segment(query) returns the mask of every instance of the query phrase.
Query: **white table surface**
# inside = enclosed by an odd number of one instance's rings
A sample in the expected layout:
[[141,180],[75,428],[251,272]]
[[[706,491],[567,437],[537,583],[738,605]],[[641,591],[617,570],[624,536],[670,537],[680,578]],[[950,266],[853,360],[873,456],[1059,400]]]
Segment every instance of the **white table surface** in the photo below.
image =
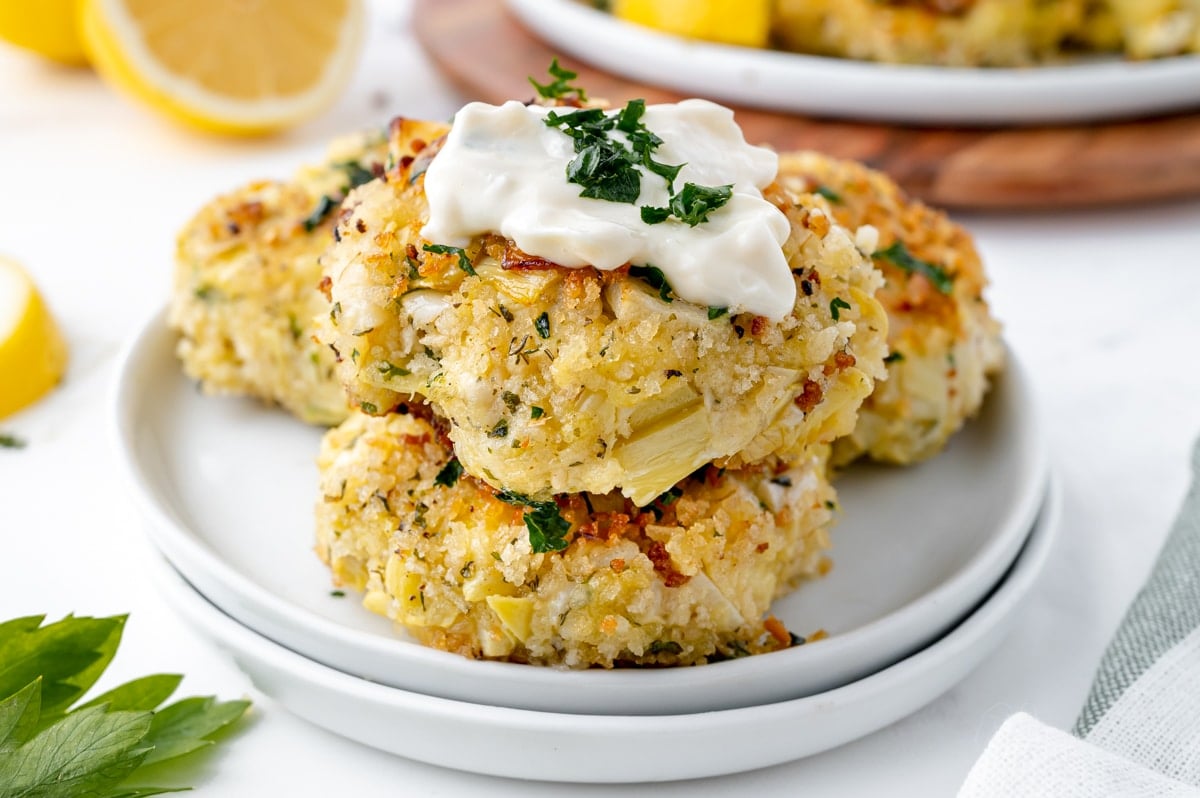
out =
[[1200,427],[1200,200],[1103,211],[969,216],[963,219],[977,237],[994,281],[989,296],[1013,346],[1034,374],[1054,463],[1064,487],[1066,520],[1050,565],[1022,621],[997,654],[944,697],[903,722],[833,752],[766,770],[719,779],[631,788],[526,783],[452,772],[377,752],[314,728],[255,691],[244,676],[165,608],[140,569],[146,543],[129,494],[119,480],[110,443],[109,393],[119,349],[142,320],[163,304],[169,290],[174,232],[206,198],[253,178],[285,175],[339,132],[382,122],[393,114],[446,119],[463,100],[434,71],[408,34],[402,10],[375,12],[367,53],[353,86],[330,114],[281,138],[251,142],[210,138],[180,130],[118,99],[89,72],[54,68],[4,48],[0,53],[0,251],[23,261],[40,285],[69,338],[73,358],[64,385],[48,399],[0,425],[30,442],[24,450],[0,450],[0,619],[34,613],[131,614],[125,640],[105,683],[158,671],[187,673],[181,694],[251,695],[255,703],[252,722],[194,773],[200,796],[399,794],[407,795],[598,796],[627,792],[658,795],[951,795],[993,731],[1009,713],[1022,709],[1063,728],[1073,722],[1104,646],[1153,562],[1187,484],[1187,455]]

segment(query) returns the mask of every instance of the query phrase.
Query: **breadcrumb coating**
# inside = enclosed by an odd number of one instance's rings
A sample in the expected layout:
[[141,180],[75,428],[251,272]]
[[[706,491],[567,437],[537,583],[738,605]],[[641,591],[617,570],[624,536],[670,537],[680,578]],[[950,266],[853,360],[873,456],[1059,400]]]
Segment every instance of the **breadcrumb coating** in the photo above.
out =
[[348,136],[331,144],[324,163],[302,168],[290,181],[259,181],[217,198],[200,210],[178,234],[175,281],[168,323],[181,334],[177,351],[187,375],[200,381],[205,392],[253,396],[282,406],[302,420],[318,424],[336,424],[347,415],[346,397],[334,375],[333,353],[313,340],[313,318],[328,313],[328,303],[317,289],[322,276],[318,258],[333,240],[333,227],[338,208],[349,187],[382,171],[387,145],[382,131]]
[[[837,160],[812,151],[781,155],[779,182],[795,192],[818,192],[826,197],[835,220],[853,230],[869,224],[878,234],[873,257],[885,280],[877,295],[889,317],[887,380],[881,381],[862,407],[854,432],[836,443],[834,461],[843,464],[864,453],[877,460],[905,464],[929,458],[941,450],[950,436],[979,411],[991,377],[1003,367],[1004,351],[998,322],[992,317],[983,294],[986,282],[983,266],[969,234],[942,213],[907,197],[891,179],[856,162]],[[902,266],[904,253],[935,267],[929,274]]]
[[630,665],[685,665],[786,647],[778,622],[763,626],[770,602],[806,577],[821,574],[836,497],[825,476],[824,449],[788,466],[702,470],[644,509],[617,494],[559,497],[558,510],[572,524],[565,550],[533,553],[522,509],[499,500],[491,486],[466,474],[445,475],[453,454],[434,423],[407,411],[374,418],[358,413],[324,437],[319,460],[322,496],[317,505],[317,553],[331,567],[337,582],[364,592],[364,606],[395,621],[421,643],[467,656],[579,668]]
[[523,253],[500,236],[482,236],[460,252],[431,252],[419,234],[427,215],[421,174],[437,148],[420,135],[416,149],[403,123],[395,127],[397,168],[351,195],[338,228],[339,240],[323,257],[333,309],[317,334],[337,352],[339,372],[355,406],[370,414],[384,414],[416,393],[429,401],[436,415],[449,421],[449,436],[467,472],[497,487],[539,496],[619,490],[642,506],[707,462],[734,468],[773,457],[789,461],[852,430],[858,406],[882,374],[887,320],[874,296],[880,277],[846,229],[834,223],[823,200],[770,189],[765,193],[787,215],[793,232],[784,247],[797,286],[794,312],[777,323],[751,314],[719,315],[658,289],[625,268],[611,272],[563,268]]

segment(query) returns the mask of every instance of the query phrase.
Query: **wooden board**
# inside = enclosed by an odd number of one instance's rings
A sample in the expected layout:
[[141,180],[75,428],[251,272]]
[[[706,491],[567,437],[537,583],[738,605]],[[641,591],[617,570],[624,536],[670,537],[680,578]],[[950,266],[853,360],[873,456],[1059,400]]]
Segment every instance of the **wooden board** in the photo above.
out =
[[[935,204],[964,208],[1014,209],[1095,205],[1200,195],[1200,113],[1125,122],[1059,127],[984,130],[921,128],[818,119],[752,109],[737,109],[737,117],[749,141],[768,143],[780,149],[814,148],[838,157],[854,158],[889,173],[913,194]],[[496,103],[509,99],[528,99],[532,94],[526,76],[541,76],[556,52],[523,28],[498,0],[415,0],[413,22],[417,38],[436,64],[471,98]],[[640,96],[652,102],[671,102],[679,95],[599,71],[569,58],[559,58],[563,65],[580,72],[580,80],[592,93],[618,103]]]

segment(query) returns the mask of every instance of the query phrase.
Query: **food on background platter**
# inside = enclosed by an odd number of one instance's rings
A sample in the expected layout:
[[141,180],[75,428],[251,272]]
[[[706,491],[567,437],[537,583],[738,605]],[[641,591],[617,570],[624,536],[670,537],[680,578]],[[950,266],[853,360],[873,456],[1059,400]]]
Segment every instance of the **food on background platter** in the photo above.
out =
[[[325,435],[320,455],[321,497],[317,503],[317,550],[340,582],[365,592],[365,607],[393,619],[425,644],[470,656],[572,667],[691,664],[785,647],[796,640],[766,613],[773,599],[823,571],[836,496],[829,482],[830,450],[843,463],[863,453],[900,463],[930,456],[977,407],[992,369],[998,330],[982,300],[983,275],[969,238],[941,215],[909,201],[883,176],[813,154],[777,155],[746,144],[729,111],[702,100],[649,108],[639,100],[614,109],[592,106],[556,64],[540,104],[467,105],[450,126],[406,119],[390,125],[384,173],[357,186],[337,182],[345,151],[287,184],[266,184],[291,199],[262,207],[263,223],[226,239],[231,213],[259,195],[225,197],[205,209],[181,236],[175,323],[190,325],[179,350],[189,370],[216,389],[259,396],[317,423],[345,422]],[[885,394],[860,418],[859,408],[888,373],[900,375],[901,395]],[[887,350],[890,312],[914,364]],[[215,304],[205,286],[218,276],[238,301]],[[277,256],[267,242],[287,253],[288,268],[263,278],[261,266]],[[963,377],[945,367],[948,356],[972,360]],[[383,160],[382,141],[373,140],[368,159]]]
[[[34,403],[50,392],[61,380],[66,370],[68,358],[67,344],[55,320],[30,277],[18,263],[0,256],[0,418],[6,417]],[[7,440],[15,442],[16,438],[5,436]]]
[[834,159],[811,151],[781,154],[779,184],[794,193],[815,192],[827,198],[835,221],[852,230],[868,224],[879,234],[871,255],[885,278],[877,295],[889,317],[887,379],[878,383],[861,410],[853,432],[835,442],[833,463],[843,464],[862,454],[879,461],[906,464],[926,459],[940,452],[952,434],[979,411],[993,375],[1003,367],[1004,353],[999,324],[991,315],[983,293],[987,283],[981,260],[968,233],[943,213],[907,197],[890,178],[855,162]]
[[[1016,67],[1055,62],[1089,53],[1122,53],[1137,60],[1200,52],[1200,3],[1192,0],[952,0],[782,0],[748,3],[745,19],[737,19],[727,0],[702,0],[685,4],[667,0],[613,0],[605,4],[619,18],[672,34],[716,42],[882,62],[969,67]],[[766,26],[755,23],[763,14],[770,17]]]
[[289,181],[258,181],[214,200],[200,210],[178,235],[175,281],[168,323],[181,334],[177,349],[186,373],[210,393],[249,395],[279,404],[305,422],[330,425],[338,423],[348,415],[345,394],[335,376],[332,351],[312,339],[317,316],[328,314],[328,303],[317,288],[322,276],[318,256],[333,242],[333,230],[340,202],[351,189],[382,174],[387,155],[386,135],[380,130],[343,137],[331,145],[323,164],[303,168]]
[[[364,606],[395,621],[422,643],[468,656],[577,667],[627,665],[680,665],[786,648],[794,642],[779,622],[763,618],[773,599],[827,567],[828,530],[836,496],[826,477],[824,448],[795,463],[752,466],[732,471],[706,466],[643,508],[617,494],[572,494],[529,511],[525,499],[496,492],[465,474],[440,428],[424,408],[404,406],[404,412],[375,418],[359,413],[325,436],[319,460],[322,498],[317,503],[317,551],[341,583],[365,592]],[[570,545],[558,538],[570,529]]]

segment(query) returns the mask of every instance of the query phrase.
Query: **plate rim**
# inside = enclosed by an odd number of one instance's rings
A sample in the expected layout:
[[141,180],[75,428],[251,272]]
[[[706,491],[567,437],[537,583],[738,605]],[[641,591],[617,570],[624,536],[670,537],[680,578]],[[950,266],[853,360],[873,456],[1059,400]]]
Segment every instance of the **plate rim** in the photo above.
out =
[[[351,648],[367,656],[408,660],[409,666],[455,672],[460,680],[493,680],[529,691],[551,687],[563,693],[572,689],[638,690],[639,695],[649,695],[669,684],[672,690],[715,699],[710,692],[741,676],[752,675],[762,657],[724,661],[693,668],[586,670],[538,668],[512,663],[469,659],[398,638],[389,638],[346,627],[292,602],[241,573],[204,542],[190,526],[170,512],[169,503],[159,498],[135,453],[133,411],[142,374],[154,368],[154,352],[166,347],[174,334],[167,324],[167,311],[161,308],[144,322],[122,352],[110,399],[113,445],[126,482],[147,525],[147,538],[193,582],[217,583],[237,596],[235,619],[280,644],[298,650],[294,636],[305,632],[323,639],[324,647]],[[785,670],[801,657],[834,658],[847,648],[862,647],[887,626],[912,628],[911,617],[918,616],[991,572],[1005,573],[1019,553],[1035,523],[1048,490],[1049,456],[1041,434],[1043,426],[1028,374],[1010,349],[1002,379],[1014,380],[1026,418],[1019,431],[1034,463],[1018,508],[1009,512],[997,529],[960,570],[932,590],[851,631],[822,641],[820,653],[801,647],[770,653],[771,661]],[[952,618],[937,629],[921,628],[929,637],[952,626],[971,608],[959,605]],[[211,589],[201,591],[223,611],[231,612],[230,602],[217,601]],[[346,663],[322,658],[326,665],[348,671]],[[247,610],[259,620],[255,624],[243,617]],[[651,708],[646,715],[670,714]],[[984,592],[994,589],[994,579],[988,581]],[[280,625],[294,631],[280,635]],[[727,707],[739,700],[721,702]]]
[[[1118,59],[1019,67],[963,67],[886,63],[691,40],[631,23],[573,0],[503,0],[511,13],[539,38],[577,58],[614,73],[678,91],[712,95],[732,103],[765,109],[919,125],[1005,126],[1099,121],[1200,107],[1200,54],[1187,54],[1137,61]],[[838,97],[848,87],[862,88],[869,84],[885,89],[875,94],[901,97],[895,108]],[[817,102],[794,98],[771,81],[804,86],[821,97]],[[932,92],[942,101],[937,109],[915,112],[911,105],[915,96]],[[712,74],[740,74],[738,93],[731,94],[729,88],[713,88]],[[587,29],[587,37],[556,35],[556,25],[565,21],[573,30]],[[1163,81],[1172,81],[1173,90],[1159,99]],[[626,57],[634,45],[643,56],[640,61]],[[1090,92],[1090,102],[1080,107],[1080,91]],[[821,89],[821,79],[835,83],[833,90]],[[1113,79],[1122,81],[1116,92],[1110,84]],[[681,57],[690,68],[678,68]],[[673,62],[675,71],[660,68]],[[653,70],[659,79],[645,78]]]
[[[700,778],[741,772],[799,759],[833,749],[890,725],[940,697],[973,671],[1003,640],[1039,582],[1060,533],[1063,508],[1061,482],[1052,476],[1034,528],[1016,561],[991,593],[962,621],[936,641],[887,668],[846,685],[810,696],[734,709],[667,715],[599,715],[536,711],[459,701],[383,685],[334,669],[287,648],[231,618],[195,588],[153,546],[145,546],[151,578],[174,612],[233,659],[258,689],[309,722],[360,743],[431,764],[490,775],[548,781],[623,783]],[[352,713],[341,712],[333,724],[312,716],[320,713],[296,704],[297,690],[259,684],[264,672],[283,672],[304,686],[368,702],[388,711],[413,715],[407,720],[449,721],[484,736],[501,753],[489,752],[483,761],[453,755],[455,746],[427,746],[419,751],[398,747],[400,740],[381,745],[354,732]],[[797,717],[813,716],[824,733],[797,746],[793,737],[767,750],[749,746],[752,753],[733,764],[727,757],[697,758],[685,753],[664,759],[653,743],[663,740],[666,752],[688,748],[674,743],[712,733],[727,741],[731,725],[751,734],[771,725],[792,730]],[[568,740],[551,758],[539,753],[531,770],[523,769],[520,756],[526,749],[512,745],[508,735],[530,733],[555,735],[574,734],[588,742],[602,738],[625,749],[634,760],[624,760],[620,770],[604,764],[591,771],[579,764],[596,758],[570,759],[573,748]],[[855,723],[837,722],[838,713],[872,706],[873,718]],[[890,694],[894,700],[881,712],[878,703]]]

